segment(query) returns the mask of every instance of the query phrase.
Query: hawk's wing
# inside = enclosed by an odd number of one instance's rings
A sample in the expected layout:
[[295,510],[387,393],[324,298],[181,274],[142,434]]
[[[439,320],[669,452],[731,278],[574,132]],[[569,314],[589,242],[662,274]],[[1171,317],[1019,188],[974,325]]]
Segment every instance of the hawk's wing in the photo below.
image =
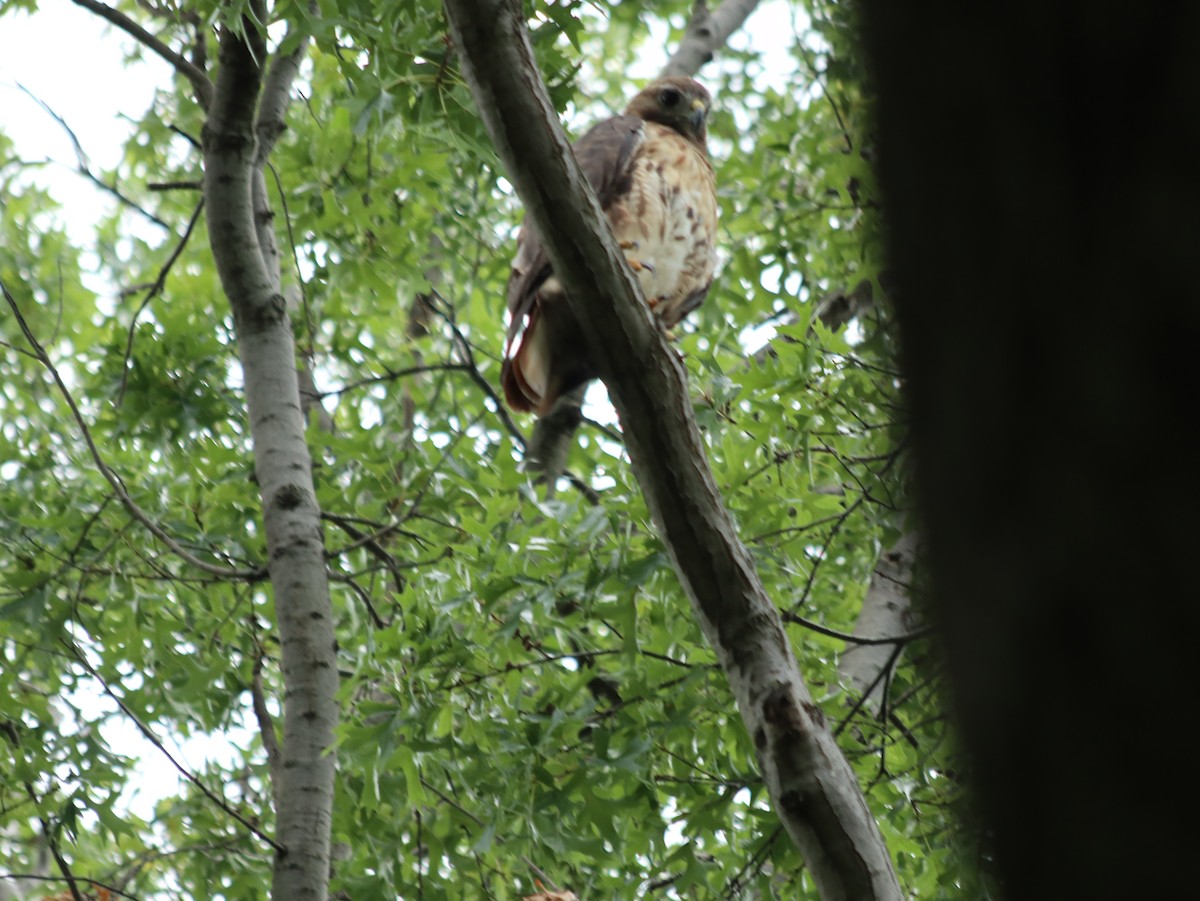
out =
[[[629,189],[631,162],[645,138],[645,121],[634,116],[622,115],[604,120],[592,127],[571,146],[577,161],[606,213],[619,194]],[[551,274],[551,265],[535,227],[526,215],[518,237],[518,247],[508,284],[507,297],[510,322],[506,343],[506,358],[510,354],[512,343],[523,327],[538,291]]]
[[[713,174],[703,143],[657,121],[627,114],[605,120],[588,131],[574,146],[576,158],[594,190],[618,240],[630,259],[644,295],[666,328],[672,327],[704,299],[715,270],[716,197]],[[559,395],[598,376],[583,330],[570,310],[535,228],[527,219],[518,238],[518,249],[508,284],[509,325],[501,377],[507,401],[513,409],[546,413]]]

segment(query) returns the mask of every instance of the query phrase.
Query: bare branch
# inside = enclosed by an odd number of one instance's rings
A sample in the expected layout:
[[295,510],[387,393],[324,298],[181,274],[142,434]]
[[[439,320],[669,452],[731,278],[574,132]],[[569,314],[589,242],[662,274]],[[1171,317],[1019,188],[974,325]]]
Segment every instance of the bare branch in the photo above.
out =
[[[68,882],[69,890],[74,890],[77,895],[79,890],[71,883],[83,883],[107,891],[113,895],[136,900],[136,896],[130,894],[111,884],[96,879],[78,876],[73,876],[69,879],[64,876],[54,876],[42,874],[6,872],[0,874],[0,879],[16,881]],[[60,898],[62,895],[54,895],[53,898]]]
[[[450,306],[435,289],[430,295],[428,302],[430,310],[445,322],[468,368],[468,373],[472,379],[491,400],[496,410],[496,414],[508,432],[524,451],[527,447],[527,440],[510,416],[507,406],[499,396],[490,382],[483,377],[475,360],[473,347],[459,328],[448,311]],[[437,299],[442,305],[432,303],[433,298]]]
[[[274,57],[264,79],[254,128],[258,138],[258,163],[260,167],[264,166],[278,139],[286,129],[286,114],[290,101],[291,90],[308,46],[309,34],[303,33],[290,54]],[[311,1],[308,5],[310,11],[315,11],[316,3]],[[290,29],[284,43],[292,36]]]
[[[38,819],[42,827],[43,837],[68,888],[72,901],[85,901],[84,897],[78,886],[76,878],[73,874],[68,863],[61,850],[56,831],[51,826],[46,817],[39,814]],[[25,782],[24,786],[29,799],[37,805],[37,799],[33,786],[30,782]]]
[[128,331],[126,348],[122,364],[122,378],[115,403],[119,407],[126,393],[128,376],[137,321],[140,315],[148,305],[164,288],[168,273],[187,245],[198,221],[203,207],[203,198],[197,205],[186,227],[183,235],[167,260],[161,268],[154,282],[147,287],[145,296],[132,317]]
[[98,187],[115,198],[123,205],[133,210],[160,227],[169,231],[171,225],[127,196],[115,184],[109,184],[92,172],[87,154],[74,131],[62,117],[44,101],[22,84],[18,83],[17,87],[24,93],[57,123],[66,133],[74,149],[78,172]]
[[[492,402],[497,416],[507,431],[531,462],[538,459],[537,454],[548,451],[562,454],[557,472],[565,476],[573,487],[582,494],[586,501],[593,506],[599,505],[599,494],[574,474],[561,468],[568,449],[567,445],[579,422],[575,422],[570,429],[560,429],[539,444],[535,426],[535,438],[527,439],[513,420],[506,405],[490,382],[482,374],[475,359],[474,351],[470,343],[447,312],[430,302],[429,308],[446,322],[465,361],[465,367],[461,367]],[[571,417],[571,403],[577,413],[582,400],[582,392],[572,392],[563,398],[564,417]],[[445,305],[445,299],[434,290],[429,299],[435,297]],[[542,451],[533,451],[533,447],[541,447]],[[538,469],[536,464],[531,468]]]
[[784,611],[780,615],[785,622],[798,625],[815,633],[842,641],[854,646],[873,647],[891,645],[902,645],[932,636],[933,632],[932,627],[923,627],[907,632],[897,632],[897,634],[882,634],[874,636],[859,635],[857,631],[853,634],[834,629],[815,622],[788,611]]
[[71,1],[103,18],[132,37],[172,66],[177,72],[191,83],[203,108],[207,109],[211,104],[213,93],[213,85],[204,71],[172,49],[125,14],[97,0],[73,0]]
[[319,391],[316,396],[320,399],[331,397],[337,397],[364,387],[380,383],[394,381],[430,372],[447,371],[461,371],[469,373],[471,368],[467,363],[431,363],[394,370],[389,368],[379,375],[368,376],[354,380],[340,387]]
[[[881,554],[854,629],[856,646],[848,648],[840,657],[838,668],[843,680],[862,695],[869,710],[877,714],[882,710],[884,701],[882,676],[889,678],[898,660],[900,647],[892,649],[859,640],[860,636],[898,633],[912,626],[914,617],[912,608],[911,581],[918,552],[919,539],[917,532],[908,532]],[[919,630],[927,635],[929,630]]]

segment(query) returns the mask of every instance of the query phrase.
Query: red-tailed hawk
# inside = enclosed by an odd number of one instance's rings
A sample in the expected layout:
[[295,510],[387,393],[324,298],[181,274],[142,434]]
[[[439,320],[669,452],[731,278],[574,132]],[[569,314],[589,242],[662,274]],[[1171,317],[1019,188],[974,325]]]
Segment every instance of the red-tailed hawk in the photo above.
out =
[[[622,114],[596,124],[573,145],[574,155],[598,198],[654,312],[668,329],[701,304],[711,284],[716,262],[715,244],[717,212],[714,178],[706,147],[706,118],[712,101],[706,89],[690,78],[670,77],[655,82],[635,96]],[[559,396],[599,375],[588,354],[586,338],[568,305],[536,230],[528,220],[522,226],[508,287],[509,324],[501,380],[508,403],[514,410],[547,413]]]

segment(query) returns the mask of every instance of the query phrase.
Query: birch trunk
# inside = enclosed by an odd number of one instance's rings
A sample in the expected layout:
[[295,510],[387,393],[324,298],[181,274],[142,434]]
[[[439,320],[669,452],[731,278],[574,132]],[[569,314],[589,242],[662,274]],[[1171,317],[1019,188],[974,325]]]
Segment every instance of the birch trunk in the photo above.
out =
[[[908,532],[880,555],[853,632],[855,638],[874,639],[902,636],[914,627],[911,587],[919,538],[917,532]],[[877,716],[883,709],[888,681],[899,660],[898,646],[893,643],[872,643],[868,644],[853,644],[842,652],[839,663],[839,675],[862,698],[866,710]]]
[[[203,139],[205,162],[204,188],[212,253],[234,316],[269,555],[269,571],[278,622],[285,692],[282,758],[275,785],[277,838],[284,850],[277,855],[272,897],[289,901],[326,898],[335,762],[330,750],[337,718],[335,647],[323,541],[300,400],[293,335],[280,277],[261,172],[270,143],[282,128],[282,108],[294,69],[284,58],[265,81],[261,63],[268,51],[253,22],[245,19],[245,38],[222,29],[219,72]],[[263,113],[259,121],[254,114],[261,98]]]

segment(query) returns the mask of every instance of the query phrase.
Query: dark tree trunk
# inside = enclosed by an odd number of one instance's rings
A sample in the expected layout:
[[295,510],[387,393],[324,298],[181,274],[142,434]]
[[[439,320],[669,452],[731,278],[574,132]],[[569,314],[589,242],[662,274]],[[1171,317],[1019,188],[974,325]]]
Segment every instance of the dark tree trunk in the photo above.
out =
[[1181,688],[1192,685],[1200,609],[1194,594],[1200,498],[1192,420],[1200,395],[1193,355],[1200,344],[1200,307],[1195,272],[1200,249],[1200,5],[1157,2],[1121,5],[1050,2],[996,5],[867,0],[864,32],[877,86],[881,172],[927,543],[934,577],[934,613],[944,632],[963,735],[972,754],[979,807],[992,829],[1002,877],[1012,899],[1155,898],[1194,895],[1189,860],[1196,829],[1181,826],[1197,799],[1174,725],[1184,715]]

